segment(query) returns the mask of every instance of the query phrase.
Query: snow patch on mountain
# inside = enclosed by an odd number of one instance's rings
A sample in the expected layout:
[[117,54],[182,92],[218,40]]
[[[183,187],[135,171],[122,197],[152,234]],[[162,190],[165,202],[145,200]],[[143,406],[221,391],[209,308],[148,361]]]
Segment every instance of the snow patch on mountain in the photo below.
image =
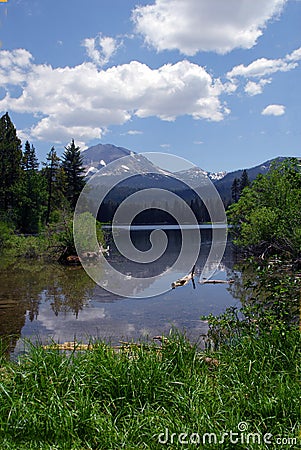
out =
[[226,171],[222,171],[220,172],[208,172],[208,175],[210,179],[215,181],[220,180],[228,173]]

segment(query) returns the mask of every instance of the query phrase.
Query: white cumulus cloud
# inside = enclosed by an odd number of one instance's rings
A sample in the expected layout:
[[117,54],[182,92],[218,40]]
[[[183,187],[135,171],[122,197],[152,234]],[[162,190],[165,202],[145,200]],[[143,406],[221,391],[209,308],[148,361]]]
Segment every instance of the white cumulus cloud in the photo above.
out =
[[251,96],[254,96],[262,93],[263,91],[264,86],[271,83],[271,79],[262,79],[258,82],[250,81],[249,80],[244,89],[247,94]]
[[[102,70],[92,63],[86,63],[73,67],[62,67],[54,68],[49,65],[34,64],[32,56],[27,51],[20,50],[6,53],[0,52],[0,71],[5,72],[5,77],[0,79],[0,84],[6,91],[5,97],[0,100],[0,111],[9,111],[34,114],[39,120],[26,133],[30,132],[32,137],[57,143],[64,143],[72,138],[83,142],[101,138],[109,126],[124,124],[134,116],[143,118],[153,116],[166,120],[175,120],[177,116],[189,115],[196,119],[203,119],[213,121],[221,121],[230,112],[220,97],[230,89],[227,82],[224,86],[219,79],[215,80],[203,67],[185,60],[174,64],[167,64],[155,69],[136,61]],[[16,95],[16,86],[21,94]]]
[[[238,80],[240,78],[246,78],[248,81],[244,88],[244,91],[251,96],[262,94],[264,86],[271,83],[272,79],[270,76],[278,72],[287,72],[299,67],[299,60],[301,60],[301,47],[281,58],[277,59],[260,58],[247,65],[240,64],[232,68],[226,75],[230,82],[230,85],[237,86]],[[268,76],[271,78],[266,78]]]
[[243,65],[243,64],[236,66],[227,74],[228,78],[238,77],[239,76],[248,78],[253,77],[258,78],[270,75],[277,72],[286,72],[291,70],[299,65],[295,62],[288,62],[283,59],[273,59],[261,58],[254,61],[247,66]]
[[33,59],[31,53],[24,49],[16,49],[11,51],[5,50],[0,50],[0,85],[10,82],[14,84],[22,83],[26,78],[26,74],[31,65]]
[[287,55],[283,58],[275,59],[259,58],[246,66],[242,64],[238,65],[233,68],[227,74],[227,76],[230,80],[236,77],[255,78],[259,78],[273,74],[277,72],[286,72],[295,69],[298,65],[298,61],[301,60],[301,47],[291,52],[293,53]]
[[297,61],[301,60],[301,47],[299,47],[299,48],[295,50],[290,54],[289,53],[286,57],[286,60],[291,61]]
[[193,55],[200,51],[213,51],[224,54],[236,48],[243,48],[248,49],[254,46],[270,20],[279,16],[287,0],[157,0],[152,4],[137,6],[133,11],[132,16],[137,32],[144,36],[145,42],[160,51],[165,50],[178,50],[185,55]]
[[101,67],[106,65],[119,48],[121,44],[117,39],[111,37],[103,36],[100,34],[95,37],[83,39],[82,46],[86,48],[87,55],[92,61],[96,65]]
[[264,109],[261,114],[263,115],[267,115],[280,116],[284,114],[285,114],[285,107],[284,105],[272,104],[270,105],[269,105],[265,108]]

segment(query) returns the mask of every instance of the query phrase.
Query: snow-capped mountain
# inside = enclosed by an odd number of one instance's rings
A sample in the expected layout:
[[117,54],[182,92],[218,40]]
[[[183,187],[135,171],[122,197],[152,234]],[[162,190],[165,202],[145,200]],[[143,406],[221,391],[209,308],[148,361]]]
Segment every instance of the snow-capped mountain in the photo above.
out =
[[[83,151],[83,160],[86,170],[87,180],[94,175],[91,202],[96,202],[97,207],[99,199],[103,199],[98,214],[101,221],[111,221],[119,205],[133,194],[143,190],[140,200],[143,213],[135,218],[135,223],[144,224],[149,222],[156,223],[170,223],[181,209],[179,201],[170,202],[170,198],[163,193],[174,193],[192,207],[196,218],[200,222],[206,222],[211,220],[206,207],[200,200],[198,194],[204,192],[213,193],[208,184],[208,178],[212,180],[225,206],[231,203],[232,195],[231,187],[234,179],[241,177],[243,170],[231,172],[209,172],[201,168],[194,166],[189,169],[172,173],[157,166],[144,156],[131,151],[127,149],[109,144],[104,145],[100,144]],[[274,159],[252,168],[247,169],[248,179],[252,182],[259,173],[267,173]],[[162,197],[154,199],[152,188],[158,188],[162,190]],[[174,209],[172,214],[167,217],[164,209],[167,204]],[[132,200],[133,204],[126,204],[134,207],[137,196],[133,196]],[[153,206],[150,208],[145,206],[147,202]],[[285,158],[275,158],[280,161]]]
[[191,169],[177,172],[175,175],[180,179],[192,186],[196,187],[202,184],[202,179],[203,181],[207,179],[207,176],[210,180],[215,181],[221,179],[226,175],[226,172],[209,172],[200,168],[196,166],[192,168]]
[[88,178],[90,177],[99,170],[102,169],[101,175],[105,177],[108,176],[120,176],[126,174],[136,174],[138,173],[143,174],[151,172],[158,173],[163,175],[168,173],[153,164],[145,157],[125,148],[115,146],[111,144],[99,144],[82,151],[83,160],[83,164],[86,170],[86,174]]
[[[139,174],[143,175],[148,174],[148,178],[154,178],[156,174],[169,177],[175,177],[185,183],[195,186],[202,184],[202,178],[208,177],[212,180],[218,180],[225,176],[226,172],[211,173],[196,166],[188,170],[181,171],[174,173],[162,169],[154,164],[145,157],[125,148],[115,146],[111,144],[98,144],[87,149],[82,152],[84,166],[86,169],[86,175],[88,179],[102,168],[101,177],[116,176],[116,177],[128,174]],[[128,157],[124,160],[121,160],[125,157]],[[162,178],[159,179],[162,183]]]
[[[189,169],[173,173],[162,169],[154,164],[144,156],[122,147],[118,147],[111,144],[99,144],[82,151],[83,161],[86,170],[86,174],[88,179],[102,168],[98,183],[104,186],[108,183],[117,182],[126,175],[127,180],[123,181],[123,187],[127,185],[130,189],[135,190],[152,187],[161,187],[175,192],[181,190],[186,189],[188,185],[194,188],[202,186],[207,177],[213,181],[225,204],[231,202],[231,187],[234,180],[242,175],[243,169],[227,173],[225,171],[217,172],[210,172],[196,166]],[[250,181],[254,180],[258,174],[266,174],[270,168],[272,163],[276,160],[280,161],[285,158],[279,157],[272,160],[267,161],[255,167],[248,168],[247,173]]]
[[93,167],[99,170],[101,168],[105,166],[111,162],[119,158],[130,155],[132,152],[126,148],[120,147],[110,144],[103,144],[99,143],[98,145],[92,146],[87,149],[82,151],[83,165],[87,168]]

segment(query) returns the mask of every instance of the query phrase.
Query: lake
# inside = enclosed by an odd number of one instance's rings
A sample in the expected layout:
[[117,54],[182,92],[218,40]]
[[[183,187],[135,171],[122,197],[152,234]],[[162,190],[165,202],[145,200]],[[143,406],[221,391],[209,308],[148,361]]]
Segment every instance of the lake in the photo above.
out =
[[[157,287],[153,292],[150,283],[139,290],[139,298],[129,294],[125,281],[125,296],[117,295],[96,284],[87,274],[81,266],[70,267],[33,260],[16,259],[12,261],[2,259],[0,269],[0,335],[9,341],[10,351],[17,355],[24,350],[24,337],[46,343],[52,339],[57,342],[74,341],[88,342],[90,336],[116,344],[121,340],[138,340],[168,333],[172,327],[185,331],[188,337],[196,341],[207,332],[207,323],[200,320],[200,316],[212,313],[216,315],[222,313],[229,306],[239,306],[239,301],[233,296],[231,284],[202,284],[198,282],[211,247],[211,229],[206,226],[201,229],[202,241],[201,250],[195,267],[195,288],[191,281],[185,286],[165,291],[159,295],[155,295]],[[180,230],[173,227],[164,227],[169,242],[165,252],[154,264],[144,264],[126,261],[114,245],[110,229],[105,230],[106,240],[110,247],[110,252],[107,258],[108,262],[125,273],[126,278],[137,277],[143,279],[151,276],[156,278],[177,259],[180,242]],[[221,280],[232,278],[236,255],[231,243],[227,243],[224,255],[218,266],[213,278]],[[154,227],[134,227],[131,231],[131,238],[135,247],[142,251],[148,250],[150,234]],[[191,267],[172,273],[173,281],[187,274]]]

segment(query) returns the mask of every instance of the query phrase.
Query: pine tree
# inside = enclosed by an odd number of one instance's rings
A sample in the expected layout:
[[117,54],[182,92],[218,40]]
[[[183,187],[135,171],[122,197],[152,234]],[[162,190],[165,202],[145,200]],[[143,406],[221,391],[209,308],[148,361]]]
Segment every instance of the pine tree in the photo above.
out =
[[34,146],[30,146],[29,142],[26,140],[25,147],[22,159],[22,176],[15,188],[16,198],[17,225],[22,232],[29,233],[38,233],[42,224],[42,219],[45,208],[46,192],[46,186],[45,179],[38,170],[38,161],[36,155]]
[[38,159],[37,159],[34,146],[30,146],[30,142],[26,141],[25,146],[25,148],[22,159],[22,166],[23,170],[28,171],[35,171],[37,170],[39,165],[38,163]]
[[70,204],[72,208],[75,208],[78,198],[85,184],[84,175],[83,176],[84,171],[81,153],[80,148],[75,146],[74,139],[69,146],[65,147],[65,151],[62,158],[62,167],[65,173],[66,179],[66,188],[65,193],[66,197]]
[[56,151],[53,146],[50,151],[46,157],[46,163],[44,163],[45,169],[44,167],[43,172],[47,181],[47,203],[46,220],[46,224],[50,224],[49,223],[53,205],[59,207],[57,199],[55,194],[59,191],[56,188],[58,183],[60,167],[60,159],[57,155]]
[[7,112],[6,114],[0,118],[0,210],[9,211],[15,206],[15,198],[14,189],[16,184],[19,180],[21,175],[21,165],[22,155],[21,142],[17,135],[16,130]]
[[247,171],[248,170],[244,169],[241,176],[240,181],[240,192],[241,194],[244,188],[249,186],[250,184],[250,183]]
[[232,198],[234,202],[237,202],[239,198],[240,194],[240,180],[237,178],[235,178],[232,184],[231,190],[232,194]]

